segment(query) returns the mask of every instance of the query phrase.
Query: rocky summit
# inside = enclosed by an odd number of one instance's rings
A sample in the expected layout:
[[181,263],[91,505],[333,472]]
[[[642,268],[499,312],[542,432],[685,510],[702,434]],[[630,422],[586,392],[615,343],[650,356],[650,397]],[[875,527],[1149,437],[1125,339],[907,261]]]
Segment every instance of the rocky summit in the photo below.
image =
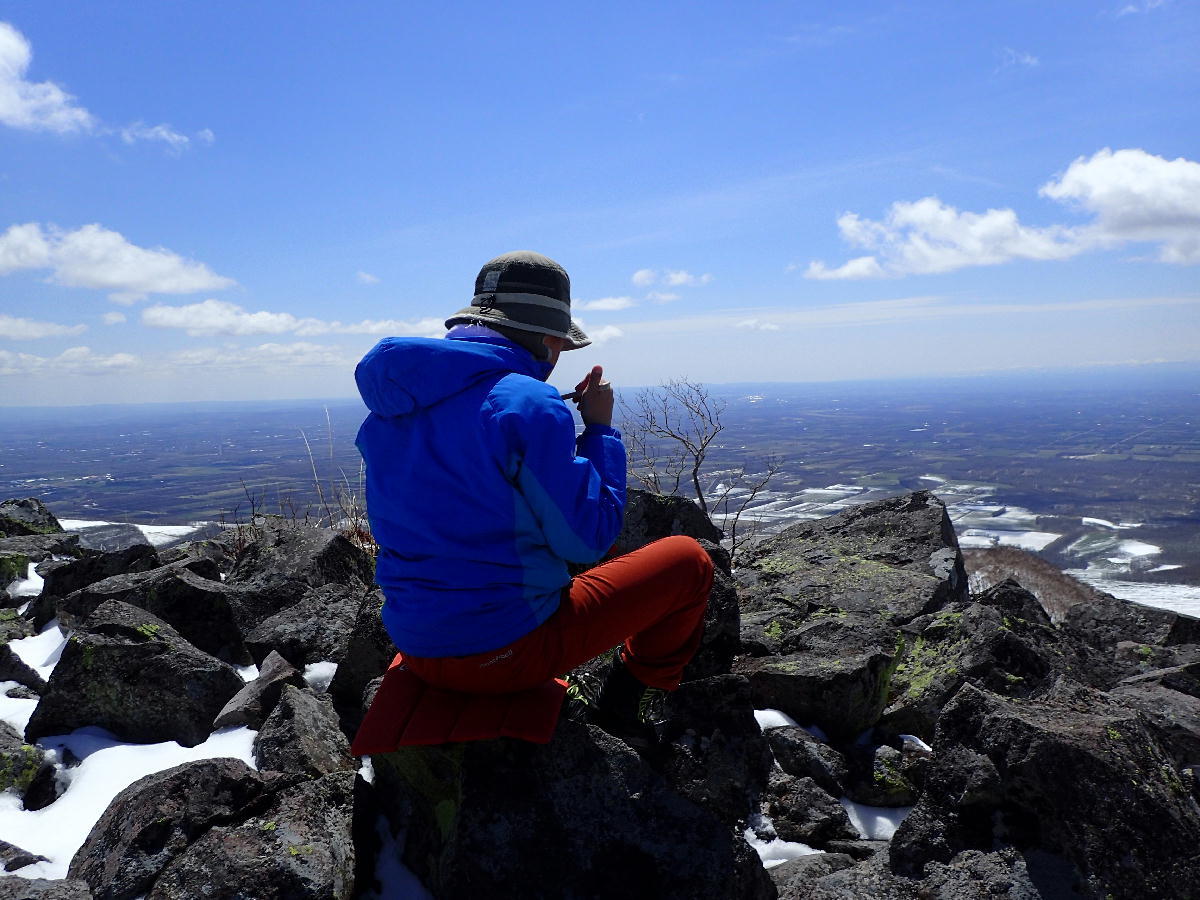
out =
[[[905,898],[1190,898],[1200,881],[1200,621],[1094,594],[1052,614],[1024,585],[990,571],[986,589],[973,592],[943,503],[925,491],[871,503],[798,525],[742,550],[734,571],[712,526],[689,501],[632,492],[621,551],[679,532],[700,539],[718,567],[701,649],[667,706],[659,746],[641,754],[589,723],[564,715],[548,745],[509,739],[401,749],[365,761],[351,757],[348,745],[391,657],[369,556],[341,534],[279,522],[246,534],[169,548],[85,546],[32,498],[0,503],[0,563],[9,582],[33,564],[46,580],[40,598],[11,597],[0,610],[0,674],[10,696],[38,699],[24,735],[0,722],[0,786],[31,811],[70,801],[75,757],[47,758],[37,743],[85,726],[100,726],[124,742],[199,744],[217,729],[249,728],[255,737],[247,758],[198,759],[140,778],[118,793],[74,854],[62,880],[22,877],[44,861],[18,834],[0,834],[0,898],[347,898],[391,895],[381,882],[406,867],[434,898]],[[7,646],[55,620],[68,638],[49,679],[28,666]]]

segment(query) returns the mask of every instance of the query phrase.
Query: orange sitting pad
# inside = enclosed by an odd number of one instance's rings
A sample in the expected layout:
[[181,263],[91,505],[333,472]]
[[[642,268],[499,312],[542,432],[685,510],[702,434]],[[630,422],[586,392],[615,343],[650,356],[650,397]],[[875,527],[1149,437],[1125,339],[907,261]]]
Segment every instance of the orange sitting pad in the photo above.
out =
[[471,694],[435,688],[420,679],[403,664],[402,654],[397,654],[384,677],[351,746],[351,752],[357,756],[389,752],[402,746],[429,745],[510,737],[541,744],[548,743],[556,727],[566,689],[565,681],[552,679],[532,689],[509,694]]

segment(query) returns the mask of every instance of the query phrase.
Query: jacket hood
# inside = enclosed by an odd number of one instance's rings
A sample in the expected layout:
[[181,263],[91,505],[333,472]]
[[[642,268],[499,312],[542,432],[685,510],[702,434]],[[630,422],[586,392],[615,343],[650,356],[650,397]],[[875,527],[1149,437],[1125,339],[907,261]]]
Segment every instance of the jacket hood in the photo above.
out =
[[356,366],[355,379],[364,403],[372,412],[385,417],[402,416],[434,405],[486,380],[499,378],[509,373],[520,373],[544,382],[553,367],[547,362],[537,360],[526,350],[502,338],[460,338],[440,339],[411,337],[407,338],[384,338]]

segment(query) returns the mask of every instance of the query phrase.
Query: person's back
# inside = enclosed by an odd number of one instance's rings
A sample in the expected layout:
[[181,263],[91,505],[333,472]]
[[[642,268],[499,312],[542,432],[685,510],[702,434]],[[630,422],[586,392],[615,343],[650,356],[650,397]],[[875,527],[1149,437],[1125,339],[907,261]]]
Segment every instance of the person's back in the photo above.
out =
[[588,698],[598,723],[637,745],[654,740],[645,716],[649,696],[674,689],[699,643],[713,572],[709,556],[691,538],[669,537],[570,578],[566,562],[594,563],[606,553],[620,530],[624,506],[626,457],[619,433],[611,425],[613,393],[596,365],[571,396],[586,427],[577,439],[571,409],[546,381],[561,353],[590,343],[570,318],[570,283],[562,267],[542,255],[521,251],[488,261],[477,276],[472,304],[447,320],[448,340],[390,338],[380,342],[360,363],[355,376],[371,414],[360,430],[358,444],[366,463],[368,513],[379,553],[376,577],[385,594],[383,621],[411,671],[432,686],[483,694],[523,690],[565,672],[623,642],[602,690]]

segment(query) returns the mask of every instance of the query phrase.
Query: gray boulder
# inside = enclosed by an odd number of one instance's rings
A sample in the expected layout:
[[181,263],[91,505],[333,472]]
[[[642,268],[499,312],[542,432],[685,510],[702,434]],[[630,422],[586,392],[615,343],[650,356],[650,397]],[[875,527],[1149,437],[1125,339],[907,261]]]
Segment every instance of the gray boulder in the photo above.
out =
[[350,754],[348,741],[340,729],[337,715],[329,698],[285,684],[278,702],[255,738],[254,745],[255,760],[260,770],[286,772],[315,778],[335,772],[356,770],[357,766]]
[[742,552],[737,577],[743,613],[742,644],[747,654],[733,668],[750,679],[757,706],[778,708],[802,722],[814,722],[837,740],[850,740],[878,721],[885,707],[904,640],[898,629],[915,619],[966,598],[967,583],[954,532],[942,503],[926,491],[857,506],[830,518],[795,525]]
[[0,502],[0,537],[8,537],[42,535],[62,533],[63,529],[57,520],[41,501],[35,498],[11,499]]
[[891,682],[890,704],[880,724],[891,734],[909,733],[930,741],[940,711],[964,682],[969,682],[1004,696],[1028,697],[1048,689],[1059,675],[1085,676],[1089,669],[1087,650],[1054,626],[1033,596],[1013,581],[1005,581],[966,603],[953,603],[936,614],[921,616],[902,629],[902,654]]
[[353,772],[338,772],[297,785],[276,795],[272,806],[238,823],[215,824],[166,866],[147,895],[148,900],[226,896],[271,900],[349,900],[355,893],[357,859],[354,840],[355,806],[364,802]]
[[148,743],[174,740],[191,747],[208,737],[214,717],[245,684],[232,667],[193,646],[167,623],[143,610],[119,601],[106,601],[90,615],[68,642],[25,732],[28,741],[90,725],[104,727],[123,740]]
[[24,741],[19,734],[8,722],[0,721],[0,790],[10,791],[24,798],[40,773],[54,767],[45,759],[45,750]]
[[772,764],[770,749],[754,718],[748,681],[740,676],[722,675],[682,684],[670,696],[667,704],[668,716],[663,728],[664,747],[657,766],[674,790],[731,826],[745,820],[765,787]]
[[0,876],[0,900],[91,900],[92,895],[86,883],[77,880],[37,879],[27,879],[18,875]]
[[306,683],[301,672],[275,652],[271,652],[263,662],[257,678],[243,687],[222,709],[213,722],[213,729],[242,726],[256,730],[260,728],[277,703],[285,685],[304,688]]
[[274,614],[245,635],[246,646],[255,660],[263,660],[270,652],[276,652],[297,667],[326,660],[336,660],[344,657],[364,591],[360,588],[331,584],[310,590],[299,602]]
[[782,840],[800,842],[816,848],[824,847],[828,841],[837,839],[856,840],[858,834],[841,804],[809,778],[799,778],[775,772],[763,800],[763,808],[771,820],[776,833]]
[[1141,717],[1098,692],[1061,678],[1041,700],[1003,698],[965,683],[939,718],[934,742],[937,764],[930,769],[920,801],[895,834],[889,858],[896,871],[913,877],[928,873],[931,862],[947,863],[964,850],[994,851],[997,841],[1025,850],[1039,850],[1067,861],[1077,873],[1085,893],[1096,896],[1185,898],[1200,881],[1200,810]]
[[916,802],[917,790],[906,774],[902,752],[890,746],[882,745],[873,749],[865,765],[852,769],[853,777],[847,782],[846,795],[855,802],[876,807],[900,807],[911,806]]
[[115,575],[126,575],[158,568],[160,564],[157,552],[149,544],[139,544],[111,553],[101,553],[74,560],[63,562],[44,574],[43,595],[49,597],[64,597],[73,592]]
[[29,556],[31,561],[38,563],[56,556],[81,557],[85,552],[80,543],[79,535],[71,533],[51,533],[19,536],[0,537],[0,553],[21,553]]
[[[14,551],[0,551],[0,588],[6,588],[10,583],[26,577],[31,560],[27,554]],[[9,608],[21,604],[5,592],[4,599],[4,607]]]
[[1145,716],[1152,731],[1164,748],[1169,751],[1178,767],[1200,763],[1200,661],[1186,665],[1157,670],[1124,679],[1109,692],[1110,696],[1124,705],[1139,711]]
[[46,857],[31,853],[0,839],[0,862],[6,872],[11,872],[40,861],[46,861]]
[[629,748],[600,730],[563,717],[550,744],[542,746],[504,739],[434,748],[412,747],[373,757],[377,794],[394,824],[409,822],[405,861],[436,897],[457,898],[504,895],[518,885],[522,896],[537,898],[626,896],[634,885],[640,896],[663,898],[768,898],[775,891],[759,860],[738,831],[678,795]]
[[835,740],[851,740],[878,721],[886,705],[891,678],[899,659],[895,630],[874,618],[839,614],[812,615],[786,636],[779,655],[740,658],[734,666],[735,672],[749,678],[756,708],[777,708],[799,722],[816,724]]
[[68,877],[88,882],[96,899],[121,900],[143,896],[151,889],[163,869],[212,827],[243,819],[267,806],[269,782],[244,763],[234,759],[213,759],[186,763],[143,778],[121,791],[111,802],[71,861]]
[[[92,584],[56,601],[60,623],[72,628],[105,602],[118,601],[140,608],[167,623],[185,639],[204,652],[235,665],[249,664],[251,659],[242,638],[231,590],[215,579],[217,574],[214,564],[207,560],[198,560],[188,563],[161,567],[133,574],[118,574]],[[189,569],[188,564],[202,571],[200,575]]]
[[239,554],[226,580],[228,584],[264,587],[283,581],[299,581],[311,588],[334,584],[350,587],[368,588],[374,584],[374,563],[370,555],[339,533],[323,528],[297,527],[267,528],[260,538],[247,545]]
[[[628,488],[622,529],[612,549],[613,556],[630,552],[656,540],[673,535],[684,535],[718,544],[724,535],[704,514],[694,501],[680,496],[655,494],[645,490]],[[728,559],[724,567],[728,573]]]
[[923,491],[855,506],[832,517],[800,523],[743,551],[739,559],[738,580],[745,612],[782,606],[803,610],[814,607],[831,608],[849,614],[862,613],[898,625],[967,597],[967,581],[956,537],[943,503],[929,492]]
[[398,652],[381,621],[380,612],[384,601],[382,592],[376,589],[366,594],[359,606],[344,654],[338,661],[338,667],[328,689],[345,731],[354,734],[365,712],[364,693],[369,683],[382,676]]
[[721,547],[702,539],[701,544],[714,562],[714,581],[709,596],[704,619],[704,629],[699,648],[682,675],[685,681],[730,673],[733,661],[740,648],[741,613],[736,587],[728,571],[728,555]]
[[780,726],[766,729],[764,734],[769,743],[776,762],[785,773],[800,778],[810,778],[825,791],[836,798],[844,794],[849,772],[847,762],[840,752],[818,740],[802,728],[795,726]]

